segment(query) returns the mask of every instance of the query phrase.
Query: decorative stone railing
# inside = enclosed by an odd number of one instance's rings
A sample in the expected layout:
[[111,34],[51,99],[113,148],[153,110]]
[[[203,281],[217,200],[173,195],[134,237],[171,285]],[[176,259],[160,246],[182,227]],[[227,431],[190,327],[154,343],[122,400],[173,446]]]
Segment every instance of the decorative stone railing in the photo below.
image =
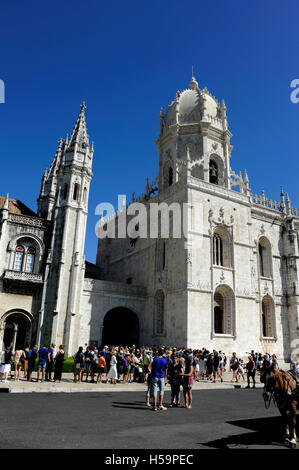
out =
[[43,282],[42,275],[43,274],[29,273],[16,271],[10,270],[6,270],[3,279],[5,279],[14,280],[26,282],[41,283]]
[[40,218],[14,214],[9,214],[8,220],[15,223],[33,226],[33,227],[37,227],[46,228],[46,225],[44,220]]

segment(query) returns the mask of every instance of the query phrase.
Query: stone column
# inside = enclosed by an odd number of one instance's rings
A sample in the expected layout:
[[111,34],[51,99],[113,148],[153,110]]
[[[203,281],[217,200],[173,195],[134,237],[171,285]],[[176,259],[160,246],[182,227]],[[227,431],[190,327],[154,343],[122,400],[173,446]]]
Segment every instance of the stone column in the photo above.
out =
[[16,341],[18,330],[18,324],[14,323],[13,322],[14,328],[13,342],[13,346],[12,350],[14,354],[15,351]]

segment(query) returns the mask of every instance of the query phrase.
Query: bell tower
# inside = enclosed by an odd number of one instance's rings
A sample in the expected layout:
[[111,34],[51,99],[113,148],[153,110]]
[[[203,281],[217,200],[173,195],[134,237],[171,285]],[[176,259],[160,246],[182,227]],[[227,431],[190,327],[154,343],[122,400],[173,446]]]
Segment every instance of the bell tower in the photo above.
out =
[[229,131],[224,100],[221,105],[213,95],[205,88],[201,90],[196,80],[193,76],[187,90],[177,92],[174,99],[168,107],[166,113],[161,107],[160,118],[160,134],[156,141],[159,153],[159,191],[163,191],[179,180],[181,175],[187,173],[206,182],[218,185],[223,187],[230,188],[230,157],[232,149],[230,142],[232,135]]
[[80,295],[83,285],[85,266],[84,248],[88,205],[89,188],[92,176],[93,143],[90,147],[86,128],[85,115],[85,102],[81,106],[81,110],[70,137],[60,141],[49,172],[45,172],[42,179],[41,190],[38,200],[38,208],[39,216],[44,217],[52,222],[52,230],[51,241],[46,264],[45,277],[38,329],[38,336],[39,342],[64,344],[67,353],[73,353],[77,345],[77,336],[80,326]]

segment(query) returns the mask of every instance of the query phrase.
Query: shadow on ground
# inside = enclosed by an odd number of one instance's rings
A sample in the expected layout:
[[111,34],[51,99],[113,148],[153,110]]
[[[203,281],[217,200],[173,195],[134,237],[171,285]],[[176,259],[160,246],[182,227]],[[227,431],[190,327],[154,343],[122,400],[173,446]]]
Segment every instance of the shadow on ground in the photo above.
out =
[[[228,437],[199,444],[209,447],[221,449],[236,448],[261,447],[268,447],[268,446],[280,448],[286,448],[282,441],[283,435],[282,421],[280,416],[275,417],[249,419],[243,420],[227,421],[228,424],[249,430],[252,432],[232,435]],[[297,422],[297,436],[298,434],[298,420]]]

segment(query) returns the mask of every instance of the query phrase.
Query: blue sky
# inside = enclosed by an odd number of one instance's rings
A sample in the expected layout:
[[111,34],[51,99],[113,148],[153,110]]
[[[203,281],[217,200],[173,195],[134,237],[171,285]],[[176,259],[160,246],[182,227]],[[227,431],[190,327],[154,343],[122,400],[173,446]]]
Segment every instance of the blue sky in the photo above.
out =
[[86,113],[88,132],[95,145],[95,151],[86,240],[86,258],[95,262],[97,240],[93,230],[96,220],[94,211],[97,204],[106,201],[116,204],[118,194],[143,193],[147,175],[151,181],[157,174],[158,155],[154,141],[158,134],[160,108],[169,106],[177,90],[188,88],[192,63],[200,89],[205,87],[220,100],[225,99],[233,147],[231,166],[237,172],[247,168],[252,190],[259,193],[264,189],[267,196],[279,200],[281,184],[288,191],[294,206],[299,207],[298,185],[299,131],[299,105],[290,102],[290,82],[299,76],[299,40],[298,29],[299,3],[295,0],[284,2],[273,0],[232,0],[208,2],[201,0],[189,3],[173,0],[142,2],[117,0],[112,3],[99,1],[51,1],[46,5],[41,1],[15,1],[1,6],[0,50],[0,77],[6,84],[6,103],[0,105],[1,167],[1,195],[9,194],[35,210],[40,187],[40,179],[45,168],[50,166],[59,138],[71,132],[83,100],[87,103]]

